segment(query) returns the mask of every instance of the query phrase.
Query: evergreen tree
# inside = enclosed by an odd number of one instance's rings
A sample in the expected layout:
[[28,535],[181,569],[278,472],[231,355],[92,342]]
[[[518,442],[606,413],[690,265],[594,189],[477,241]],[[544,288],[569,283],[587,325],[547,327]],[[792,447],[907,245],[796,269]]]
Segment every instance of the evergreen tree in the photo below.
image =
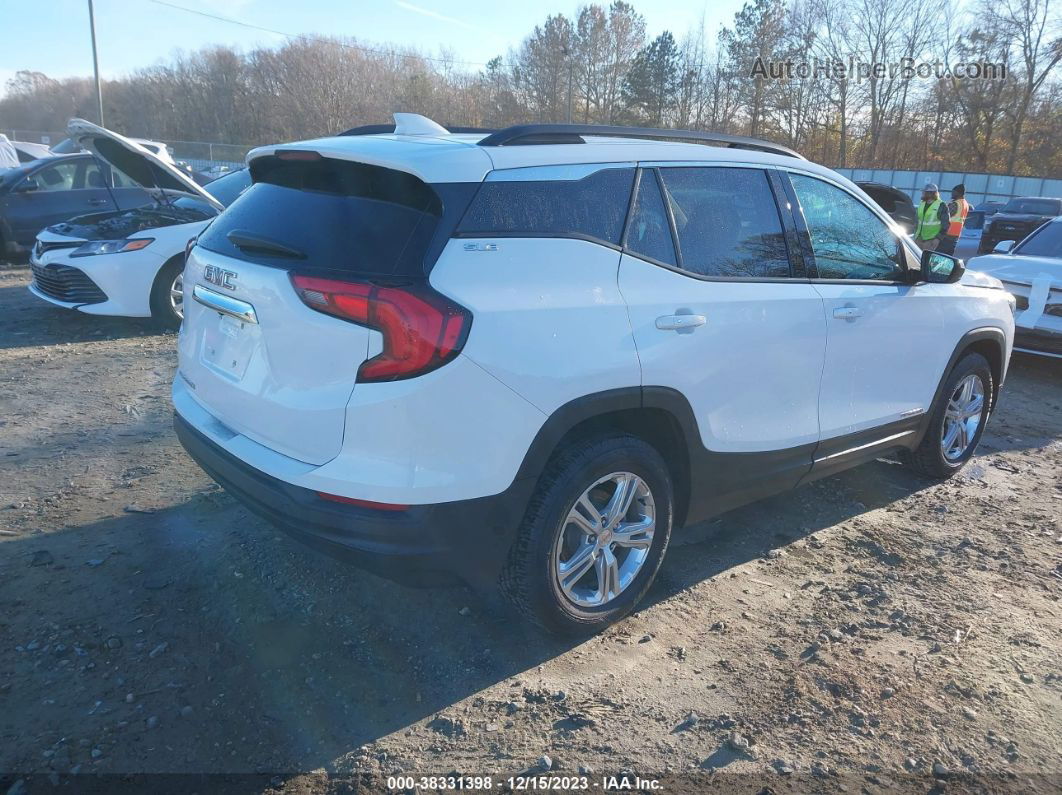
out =
[[672,33],[665,31],[637,54],[624,84],[623,95],[625,105],[643,121],[653,126],[660,126],[664,124],[665,111],[673,107],[680,85],[680,52]]

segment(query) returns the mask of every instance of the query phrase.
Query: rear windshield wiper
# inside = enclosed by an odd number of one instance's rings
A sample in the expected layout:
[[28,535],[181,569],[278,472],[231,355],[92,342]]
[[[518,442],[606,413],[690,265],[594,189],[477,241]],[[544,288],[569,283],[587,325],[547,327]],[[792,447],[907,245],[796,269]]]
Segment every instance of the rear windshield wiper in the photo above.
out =
[[226,234],[229,241],[238,248],[247,253],[259,253],[267,256],[282,257],[292,259],[306,259],[306,254],[302,251],[277,241],[243,230],[232,230]]

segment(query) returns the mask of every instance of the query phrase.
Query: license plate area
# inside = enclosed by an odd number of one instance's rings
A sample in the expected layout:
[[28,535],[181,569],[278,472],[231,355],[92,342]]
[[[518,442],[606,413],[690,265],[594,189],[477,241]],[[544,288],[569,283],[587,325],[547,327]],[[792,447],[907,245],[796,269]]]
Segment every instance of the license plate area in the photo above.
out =
[[232,316],[214,312],[216,320],[205,322],[200,360],[212,370],[234,381],[242,380],[255,350],[257,339],[257,325],[246,323]]

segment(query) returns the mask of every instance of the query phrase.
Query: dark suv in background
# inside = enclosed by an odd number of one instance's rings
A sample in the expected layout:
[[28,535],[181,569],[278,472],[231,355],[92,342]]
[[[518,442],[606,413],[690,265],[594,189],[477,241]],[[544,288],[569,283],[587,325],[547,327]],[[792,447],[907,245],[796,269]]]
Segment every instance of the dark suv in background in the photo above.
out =
[[1021,197],[1012,199],[986,222],[978,249],[978,253],[992,252],[997,244],[1005,240],[1020,241],[1053,218],[1062,215],[1062,198]]

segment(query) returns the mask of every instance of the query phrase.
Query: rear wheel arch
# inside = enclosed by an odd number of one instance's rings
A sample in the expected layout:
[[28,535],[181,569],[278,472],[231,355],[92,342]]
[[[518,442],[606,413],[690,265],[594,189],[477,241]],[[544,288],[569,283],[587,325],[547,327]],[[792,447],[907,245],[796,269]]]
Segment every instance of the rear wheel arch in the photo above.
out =
[[546,421],[532,442],[516,478],[533,477],[537,479],[556,455],[573,444],[591,438],[612,435],[631,435],[651,445],[660,455],[667,465],[674,489],[674,527],[682,527],[689,505],[691,478],[690,444],[699,439],[693,411],[685,397],[675,390],[661,387],[630,387],[610,390],[581,397],[559,407]]

